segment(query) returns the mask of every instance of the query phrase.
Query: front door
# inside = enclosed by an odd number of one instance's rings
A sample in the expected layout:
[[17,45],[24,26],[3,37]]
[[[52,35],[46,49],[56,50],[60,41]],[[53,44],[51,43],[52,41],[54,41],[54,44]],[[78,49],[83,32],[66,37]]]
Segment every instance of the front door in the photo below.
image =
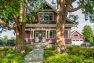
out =
[[35,42],[42,42],[43,39],[46,38],[46,31],[42,30],[37,30],[34,32],[34,36]]

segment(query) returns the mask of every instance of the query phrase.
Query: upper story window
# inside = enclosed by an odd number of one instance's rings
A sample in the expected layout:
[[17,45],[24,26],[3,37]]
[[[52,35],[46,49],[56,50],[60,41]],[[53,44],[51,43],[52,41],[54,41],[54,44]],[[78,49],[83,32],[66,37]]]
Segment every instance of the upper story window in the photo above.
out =
[[43,12],[39,13],[39,20],[42,21],[53,21],[54,19],[54,13],[52,12]]

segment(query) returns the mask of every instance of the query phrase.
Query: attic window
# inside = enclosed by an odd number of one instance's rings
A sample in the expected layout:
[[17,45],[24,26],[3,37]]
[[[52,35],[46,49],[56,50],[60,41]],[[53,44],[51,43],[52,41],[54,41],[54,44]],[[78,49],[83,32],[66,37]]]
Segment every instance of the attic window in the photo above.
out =
[[39,20],[42,21],[52,21],[53,19],[53,12],[47,12],[49,13],[43,12],[39,14]]
[[78,36],[78,34],[74,34],[74,36]]

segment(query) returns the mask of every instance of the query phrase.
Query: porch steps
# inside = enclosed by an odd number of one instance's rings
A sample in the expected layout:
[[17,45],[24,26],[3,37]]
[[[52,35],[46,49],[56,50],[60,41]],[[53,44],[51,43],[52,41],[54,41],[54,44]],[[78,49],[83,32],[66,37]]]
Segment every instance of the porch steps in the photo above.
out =
[[44,54],[43,48],[42,48],[40,43],[34,43],[33,48],[33,50],[26,55],[24,61],[24,63],[43,63],[43,52]]

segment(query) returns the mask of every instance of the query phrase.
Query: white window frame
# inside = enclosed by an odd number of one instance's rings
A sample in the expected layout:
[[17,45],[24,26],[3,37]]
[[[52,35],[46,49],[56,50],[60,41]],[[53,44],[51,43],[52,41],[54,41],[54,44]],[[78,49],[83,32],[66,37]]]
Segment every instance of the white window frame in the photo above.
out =
[[52,20],[45,20],[48,21],[54,21],[54,12],[39,12],[38,19],[40,21],[46,21],[44,20],[40,20],[40,13],[52,13]]
[[48,32],[49,36],[50,39],[55,39],[57,37],[55,36],[51,38],[50,36],[50,32],[52,31],[55,31],[56,33],[56,30],[51,30]]

